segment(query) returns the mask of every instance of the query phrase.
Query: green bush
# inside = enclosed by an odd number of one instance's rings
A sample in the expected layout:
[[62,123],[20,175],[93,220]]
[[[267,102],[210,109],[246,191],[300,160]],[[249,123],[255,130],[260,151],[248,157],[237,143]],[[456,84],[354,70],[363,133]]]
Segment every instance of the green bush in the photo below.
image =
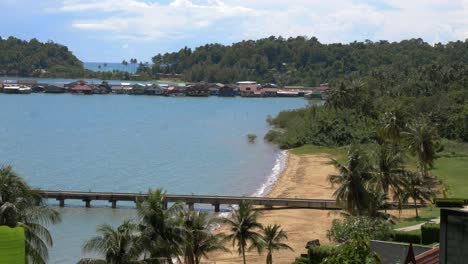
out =
[[336,247],[334,246],[313,246],[309,248],[307,257],[300,257],[296,258],[294,264],[319,264],[326,258],[333,255],[336,251]]
[[424,244],[429,244],[438,243],[439,241],[440,226],[439,224],[431,223],[427,223],[421,226],[421,243]]
[[272,129],[267,132],[264,137],[264,140],[268,142],[272,142],[274,143],[279,142],[280,138],[281,138],[282,134],[280,131],[274,130]]
[[394,231],[390,223],[386,221],[379,219],[368,217],[361,216],[361,217],[348,216],[342,220],[337,219],[333,220],[331,228],[327,232],[327,237],[332,240],[338,243],[342,243],[347,241],[359,235],[367,239],[380,240],[389,240],[392,236]]
[[441,198],[440,198],[436,198],[435,201],[436,206],[439,207],[456,207],[460,208],[464,206],[465,205],[465,201],[462,199]]
[[406,231],[408,232],[402,231],[397,231],[395,232],[393,237],[393,241],[397,242],[408,243],[421,244],[421,231],[419,230],[415,230],[413,231]]

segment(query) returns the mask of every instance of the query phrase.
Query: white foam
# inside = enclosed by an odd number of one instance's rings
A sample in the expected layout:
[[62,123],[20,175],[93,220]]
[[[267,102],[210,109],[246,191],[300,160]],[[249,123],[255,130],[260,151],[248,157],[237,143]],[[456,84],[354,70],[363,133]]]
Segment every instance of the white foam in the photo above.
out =
[[278,177],[284,169],[286,164],[287,152],[287,150],[281,150],[278,155],[276,159],[275,163],[272,169],[272,171],[268,176],[266,180],[252,195],[252,196],[257,197],[261,197],[267,194],[271,189],[274,184],[277,180]]

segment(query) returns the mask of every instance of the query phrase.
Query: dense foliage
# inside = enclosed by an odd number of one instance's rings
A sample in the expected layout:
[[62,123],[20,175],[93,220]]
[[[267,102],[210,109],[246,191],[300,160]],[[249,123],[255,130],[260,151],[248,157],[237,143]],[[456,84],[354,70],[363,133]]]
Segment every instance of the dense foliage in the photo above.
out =
[[47,228],[49,226],[60,222],[61,218],[58,211],[46,206],[40,195],[18,176],[11,166],[2,166],[0,169],[0,226],[19,227],[24,228],[26,263],[41,264],[48,262],[48,248],[53,245],[52,237]]
[[169,74],[174,73],[183,74],[184,78],[188,81],[232,82],[250,79],[263,82],[273,82],[281,84],[291,84],[314,85],[332,81],[339,77],[357,74],[362,76],[373,75],[377,80],[389,78],[395,80],[409,73],[414,73],[418,67],[435,63],[441,65],[456,63],[468,63],[468,42],[451,42],[447,44],[437,44],[432,46],[420,39],[414,39],[398,42],[378,41],[355,42],[348,44],[322,44],[315,37],[309,38],[301,36],[287,39],[272,36],[264,39],[242,41],[228,46],[217,44],[209,44],[192,49],[186,47],[176,52],[160,54],[153,57],[153,72]]
[[388,222],[381,219],[376,218],[364,217],[358,217],[348,216],[341,220],[337,219],[333,220],[332,225],[327,232],[327,237],[331,240],[338,243],[343,243],[348,241],[352,239],[357,236],[360,236],[366,239],[371,240],[388,240],[392,237],[393,233],[392,225]]
[[12,37],[5,39],[0,38],[0,75],[10,76],[33,77],[80,77],[84,75],[84,71],[83,64],[69,51],[67,47],[50,41],[45,43],[39,42],[36,38],[29,41],[22,40]]

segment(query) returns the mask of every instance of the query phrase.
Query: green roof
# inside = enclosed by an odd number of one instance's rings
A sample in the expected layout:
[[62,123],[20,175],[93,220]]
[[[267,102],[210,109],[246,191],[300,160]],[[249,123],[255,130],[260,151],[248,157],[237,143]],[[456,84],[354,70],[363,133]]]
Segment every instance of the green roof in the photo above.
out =
[[25,264],[25,248],[24,231],[22,227],[11,228],[7,226],[0,226],[0,264]]

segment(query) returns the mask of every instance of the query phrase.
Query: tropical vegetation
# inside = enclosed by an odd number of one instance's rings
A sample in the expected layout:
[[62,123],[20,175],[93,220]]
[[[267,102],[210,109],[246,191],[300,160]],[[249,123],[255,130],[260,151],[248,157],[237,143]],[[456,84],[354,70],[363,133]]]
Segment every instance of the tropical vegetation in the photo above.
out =
[[7,226],[12,228],[19,227],[23,228],[24,232],[26,261],[27,263],[36,264],[48,263],[48,248],[53,246],[53,240],[46,226],[60,222],[61,218],[58,212],[52,208],[46,206],[39,194],[34,190],[15,172],[11,166],[2,166],[0,169],[0,226]]

